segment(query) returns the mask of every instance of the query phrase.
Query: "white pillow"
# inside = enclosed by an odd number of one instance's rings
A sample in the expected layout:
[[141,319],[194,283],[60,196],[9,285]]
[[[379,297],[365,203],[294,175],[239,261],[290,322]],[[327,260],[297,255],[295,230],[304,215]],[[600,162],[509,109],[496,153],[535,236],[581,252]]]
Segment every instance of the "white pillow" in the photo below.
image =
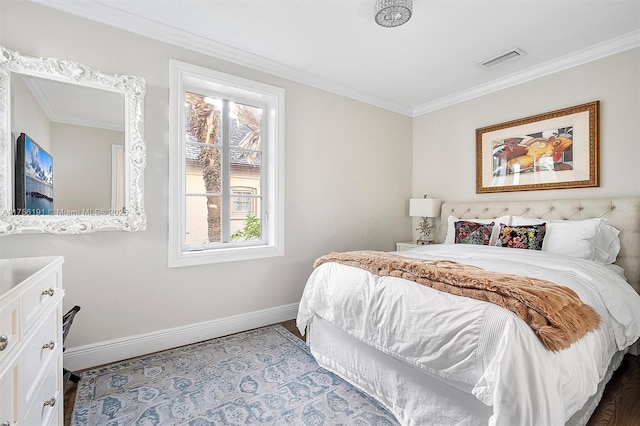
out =
[[512,216],[510,225],[513,226],[521,226],[536,225],[548,222],[551,222],[546,220],[542,219],[522,217],[523,216]]
[[490,239],[489,245],[493,246],[496,242],[500,231],[500,223],[504,224],[509,225],[510,216],[501,216],[496,218],[490,219],[479,219],[475,218],[471,219],[462,219],[451,215],[448,217],[447,232],[444,244],[455,244],[455,222],[462,220],[464,221],[480,223],[481,224],[487,224],[494,222]]
[[600,225],[600,229],[594,242],[594,260],[604,264],[610,264],[615,262],[620,250],[620,242],[619,235],[620,231],[614,227],[605,223],[607,221],[603,220]]
[[614,262],[620,249],[619,232],[616,228],[606,224],[604,219],[596,218],[581,220],[551,220],[537,219],[514,216],[511,220],[511,226],[521,226],[547,223],[546,232],[542,250],[546,251],[595,261],[606,264]]
[[595,247],[594,243],[600,228],[601,219],[585,219],[587,220],[565,221],[547,221],[546,232],[542,250],[552,253],[562,254],[575,257],[591,260],[595,260]]

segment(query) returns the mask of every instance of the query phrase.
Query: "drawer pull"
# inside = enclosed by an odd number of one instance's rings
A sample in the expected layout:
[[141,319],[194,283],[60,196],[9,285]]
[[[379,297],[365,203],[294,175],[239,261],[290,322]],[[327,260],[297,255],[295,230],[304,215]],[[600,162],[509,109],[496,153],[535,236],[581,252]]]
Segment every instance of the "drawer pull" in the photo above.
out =
[[52,339],[50,342],[43,345],[42,348],[43,349],[48,349],[53,350],[55,346],[55,343]]
[[53,296],[55,292],[53,288],[50,288],[47,290],[42,291],[41,295],[43,296],[47,296],[47,295],[52,297]]
[[0,351],[2,351],[7,348],[9,338],[3,334],[1,337],[0,335]]
[[49,406],[53,407],[55,405],[56,401],[55,397],[54,397],[49,400],[45,401],[43,404],[44,407]]

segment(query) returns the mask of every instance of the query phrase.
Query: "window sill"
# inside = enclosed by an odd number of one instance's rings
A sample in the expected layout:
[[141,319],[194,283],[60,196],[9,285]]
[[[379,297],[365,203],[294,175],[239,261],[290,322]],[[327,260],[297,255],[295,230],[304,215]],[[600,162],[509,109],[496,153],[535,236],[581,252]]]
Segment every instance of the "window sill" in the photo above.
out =
[[284,256],[284,249],[280,247],[272,245],[262,245],[260,246],[252,246],[224,248],[175,253],[169,253],[169,268],[229,262],[273,257]]

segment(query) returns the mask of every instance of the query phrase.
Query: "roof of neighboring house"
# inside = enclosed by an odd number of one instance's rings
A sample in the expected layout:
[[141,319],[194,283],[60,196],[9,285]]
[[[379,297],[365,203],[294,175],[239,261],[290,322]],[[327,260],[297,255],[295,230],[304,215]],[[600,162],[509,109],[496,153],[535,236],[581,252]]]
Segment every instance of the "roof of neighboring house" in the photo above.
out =
[[[238,121],[233,119],[230,126],[231,137],[230,142],[231,147],[237,147],[243,139],[251,130],[247,125],[243,124],[238,125]],[[231,162],[232,166],[260,166],[261,160],[261,156],[256,156],[254,161],[249,161],[247,156],[242,155],[242,151],[238,150],[231,150]],[[187,161],[197,161],[201,149],[201,145],[186,144],[186,155]],[[196,143],[198,142],[191,133],[187,132],[187,141]]]

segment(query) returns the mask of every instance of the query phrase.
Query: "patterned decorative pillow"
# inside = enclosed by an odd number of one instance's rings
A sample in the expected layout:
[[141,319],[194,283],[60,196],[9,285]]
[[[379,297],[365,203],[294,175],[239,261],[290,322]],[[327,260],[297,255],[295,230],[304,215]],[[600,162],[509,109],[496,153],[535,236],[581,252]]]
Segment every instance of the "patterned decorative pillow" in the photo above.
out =
[[490,240],[494,222],[491,222],[487,224],[482,224],[477,222],[467,221],[457,221],[454,223],[455,231],[455,235],[454,244],[465,244],[488,245]]
[[512,226],[501,224],[496,246],[503,247],[536,250],[541,250],[546,230],[546,223],[527,226]]

